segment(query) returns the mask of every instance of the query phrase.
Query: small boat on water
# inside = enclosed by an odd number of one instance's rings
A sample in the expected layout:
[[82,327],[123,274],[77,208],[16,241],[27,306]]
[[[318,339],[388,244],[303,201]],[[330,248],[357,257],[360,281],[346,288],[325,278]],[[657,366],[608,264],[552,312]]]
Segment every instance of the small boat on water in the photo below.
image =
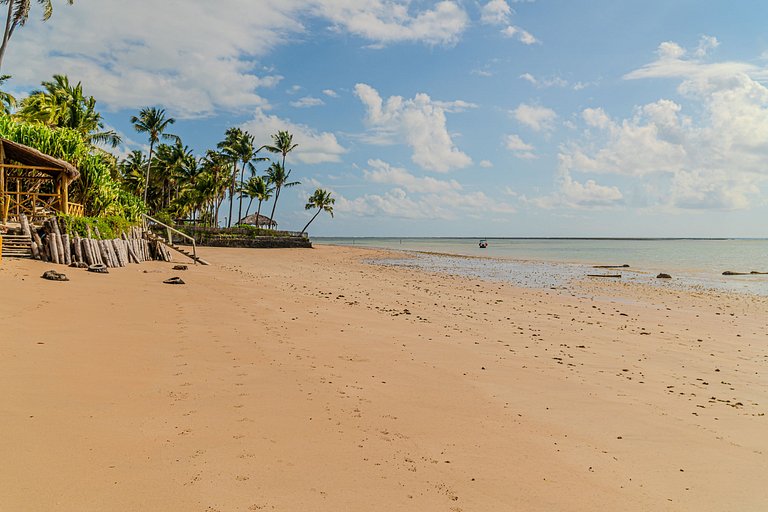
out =
[[488,243],[487,240],[484,239],[479,241],[479,247],[482,248],[486,248],[488,247]]

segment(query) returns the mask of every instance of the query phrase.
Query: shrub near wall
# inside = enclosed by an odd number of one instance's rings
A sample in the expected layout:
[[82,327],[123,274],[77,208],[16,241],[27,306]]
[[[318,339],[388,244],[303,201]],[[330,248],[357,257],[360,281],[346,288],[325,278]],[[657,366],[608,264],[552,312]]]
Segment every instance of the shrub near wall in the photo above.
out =
[[297,233],[264,229],[247,226],[249,227],[227,228],[181,227],[177,229],[194,238],[196,244],[201,246],[222,247],[265,248],[312,248],[311,242],[308,237]]

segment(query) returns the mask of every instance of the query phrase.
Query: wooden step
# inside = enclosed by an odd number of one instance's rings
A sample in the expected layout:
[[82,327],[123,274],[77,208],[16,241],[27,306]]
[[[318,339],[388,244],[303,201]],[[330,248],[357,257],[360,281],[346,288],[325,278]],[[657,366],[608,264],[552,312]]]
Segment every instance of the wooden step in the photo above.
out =
[[209,263],[201,258],[174,244],[169,243],[162,238],[152,232],[146,231],[145,233],[150,240],[162,243],[168,247],[173,249],[196,262],[205,265],[209,265]]

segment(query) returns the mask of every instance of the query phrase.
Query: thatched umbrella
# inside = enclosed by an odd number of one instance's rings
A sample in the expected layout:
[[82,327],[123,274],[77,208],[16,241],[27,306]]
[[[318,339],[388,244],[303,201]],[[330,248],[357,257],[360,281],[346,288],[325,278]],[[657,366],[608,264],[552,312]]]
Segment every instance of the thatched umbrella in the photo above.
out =
[[277,227],[277,223],[274,221],[263,215],[252,214],[246,217],[241,220],[240,224],[246,224],[258,227],[265,227],[273,229]]

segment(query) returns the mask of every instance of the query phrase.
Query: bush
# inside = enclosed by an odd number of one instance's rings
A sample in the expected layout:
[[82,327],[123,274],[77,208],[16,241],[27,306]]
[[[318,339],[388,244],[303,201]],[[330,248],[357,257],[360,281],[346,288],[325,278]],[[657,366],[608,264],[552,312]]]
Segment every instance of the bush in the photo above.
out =
[[97,229],[102,239],[111,239],[120,238],[122,232],[127,232],[139,223],[129,221],[121,216],[87,217],[76,217],[68,215],[60,215],[58,218],[60,224],[64,230],[71,235],[78,235],[82,237],[86,237],[90,227],[91,236],[95,238]]

